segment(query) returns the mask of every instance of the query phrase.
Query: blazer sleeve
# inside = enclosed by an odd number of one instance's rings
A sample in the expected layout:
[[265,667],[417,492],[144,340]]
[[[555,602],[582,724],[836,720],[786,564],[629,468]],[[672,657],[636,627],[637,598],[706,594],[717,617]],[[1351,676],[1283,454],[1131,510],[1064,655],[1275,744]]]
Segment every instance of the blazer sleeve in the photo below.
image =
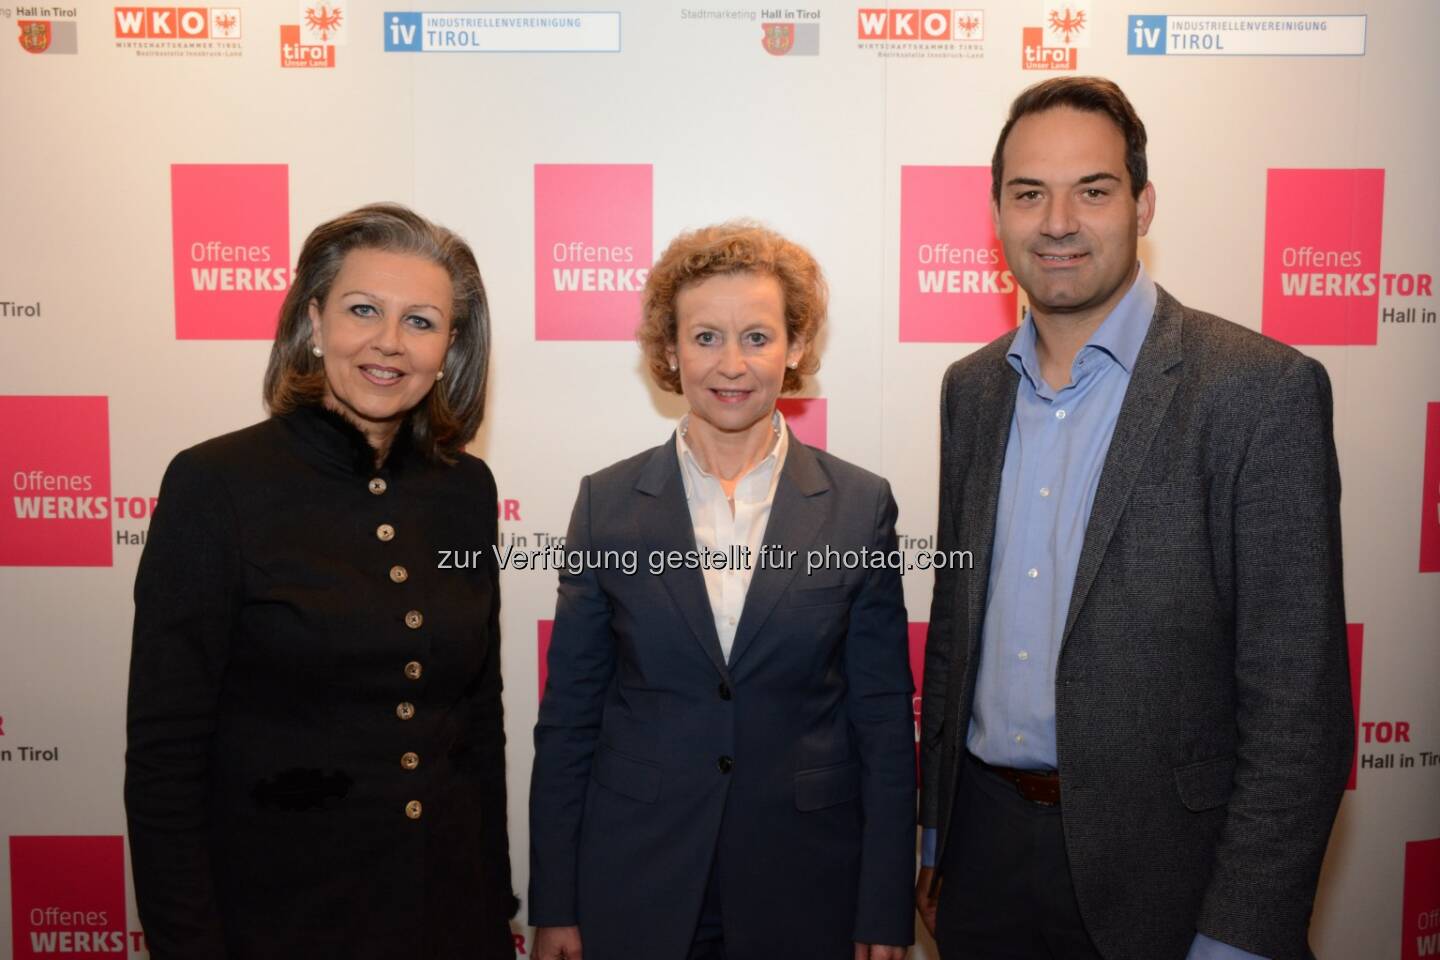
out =
[[[909,666],[907,625],[900,568],[886,564],[870,569],[851,607],[845,650],[848,716],[860,756],[863,821],[860,854],[860,884],[853,939],[862,944],[907,945],[913,942],[913,899],[916,781],[912,698],[914,689]],[[895,527],[897,508],[888,484],[882,480],[876,500],[870,548],[891,556],[899,554]]]
[[223,482],[192,450],[178,455],[167,469],[138,570],[127,710],[127,746],[124,790],[138,913],[154,960],[223,958],[226,952],[211,868],[208,827],[209,759],[223,677],[242,596],[238,525]]
[[1226,820],[1197,927],[1200,933],[1267,957],[1301,957],[1321,864],[1351,764],[1353,729],[1341,564],[1340,483],[1333,435],[1331,385],[1321,364],[1297,354],[1260,410],[1244,451],[1234,490],[1235,660],[1237,698],[1237,767]]
[[[530,800],[531,871],[528,920],[532,926],[568,926],[577,924],[577,862],[580,830],[592,761],[600,732],[605,697],[615,670],[615,653],[611,630],[612,607],[594,569],[586,567],[560,571],[555,618],[547,661],[547,678],[534,735],[535,751]],[[567,534],[566,552],[591,550],[591,483],[588,477],[582,480]]]
[[[513,893],[509,851],[504,716],[502,697],[503,685],[501,662],[502,638],[500,624],[501,601],[498,559],[492,554],[489,575],[491,591],[491,604],[486,633],[487,650],[472,698],[472,713],[476,727],[477,757],[483,785],[481,818],[483,867],[491,879],[498,902],[495,906],[502,917],[513,917],[519,907]],[[498,546],[497,493],[494,478],[487,466],[485,470],[486,487],[479,506],[493,530],[492,542]]]
[[[954,631],[954,598],[959,585],[959,572],[946,563],[934,571],[933,592],[924,658],[922,701],[920,764],[922,777],[920,822],[923,828],[939,828],[939,775],[943,753],[943,728],[949,691]],[[944,379],[940,408],[941,445],[938,518],[936,544],[937,554],[945,556],[960,548],[957,525],[960,473],[950,462],[954,454],[951,410],[954,374],[953,368]]]

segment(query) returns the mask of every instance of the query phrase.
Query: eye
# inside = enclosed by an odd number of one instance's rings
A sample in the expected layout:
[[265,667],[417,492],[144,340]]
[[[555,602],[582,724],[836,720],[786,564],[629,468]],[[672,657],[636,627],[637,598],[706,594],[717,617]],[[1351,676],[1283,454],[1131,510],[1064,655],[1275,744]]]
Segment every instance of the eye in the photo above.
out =
[[406,317],[406,322],[418,329],[423,330],[433,329],[435,325],[433,321],[427,317],[420,315],[412,314]]
[[718,335],[712,331],[701,331],[695,334],[695,342],[703,346],[707,346],[712,345],[718,342]]
[[1092,200],[1101,199],[1109,195],[1109,191],[1105,189],[1096,187],[1088,187],[1083,192],[1084,197]]
[[377,316],[378,313],[372,304],[365,303],[356,303],[349,308],[351,313],[357,316],[366,317]]
[[752,346],[759,347],[763,346],[770,342],[770,338],[768,334],[762,331],[750,331],[745,336],[747,344]]
[[1019,201],[1032,201],[1040,198],[1040,191],[1031,189],[1023,191],[1015,195],[1015,199]]

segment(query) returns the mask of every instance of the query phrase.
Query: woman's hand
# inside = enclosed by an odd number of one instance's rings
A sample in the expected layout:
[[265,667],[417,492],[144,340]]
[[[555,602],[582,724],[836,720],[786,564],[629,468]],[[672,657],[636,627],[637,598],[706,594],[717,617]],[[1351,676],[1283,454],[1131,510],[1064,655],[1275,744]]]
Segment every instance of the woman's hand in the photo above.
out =
[[903,960],[909,947],[868,944],[857,942],[855,944],[854,960]]

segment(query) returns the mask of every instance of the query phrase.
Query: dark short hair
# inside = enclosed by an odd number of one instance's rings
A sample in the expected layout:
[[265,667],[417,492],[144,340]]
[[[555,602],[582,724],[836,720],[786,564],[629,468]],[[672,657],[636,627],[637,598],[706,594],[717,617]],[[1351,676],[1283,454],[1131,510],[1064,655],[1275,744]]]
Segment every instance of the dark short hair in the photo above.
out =
[[1107,115],[1116,125],[1126,141],[1126,166],[1131,182],[1132,196],[1137,198],[1148,181],[1148,168],[1146,156],[1147,134],[1143,123],[1122,90],[1112,81],[1101,77],[1077,76],[1053,78],[1033,85],[1025,90],[1012,102],[1007,120],[1000,133],[992,159],[992,199],[999,204],[1003,179],[1003,151],[1008,138],[1015,124],[1026,115],[1060,107]]
[[804,376],[818,371],[819,357],[814,344],[827,315],[828,289],[818,263],[806,249],[772,230],[751,221],[735,220],[682,233],[673,240],[651,270],[644,288],[642,322],[636,334],[653,379],[662,389],[682,394],[680,375],[670,368],[667,352],[676,347],[677,333],[676,301],[681,290],[714,276],[744,273],[775,276],[782,290],[787,343],[802,339],[807,350],[795,369],[786,368],[781,391],[793,392],[802,388]]
[[315,227],[300,252],[292,284],[281,307],[276,336],[265,375],[263,393],[267,410],[277,415],[300,407],[318,405],[326,392],[323,361],[312,354],[312,327],[308,309],[311,301],[323,305],[347,253],[360,249],[410,254],[429,260],[447,271],[453,286],[452,325],[455,333],[443,360],[444,376],[406,416],[412,444],[429,459],[452,463],[475,435],[483,418],[490,335],[488,304],[480,272],[472,251],[462,238],[397,203],[376,203],[359,208]]

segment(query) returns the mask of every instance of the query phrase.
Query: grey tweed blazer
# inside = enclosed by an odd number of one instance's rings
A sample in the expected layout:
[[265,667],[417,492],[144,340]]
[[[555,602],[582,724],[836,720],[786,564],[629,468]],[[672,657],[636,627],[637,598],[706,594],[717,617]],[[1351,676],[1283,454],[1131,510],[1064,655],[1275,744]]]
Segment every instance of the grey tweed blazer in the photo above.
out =
[[[1065,836],[1080,909],[1097,948],[1110,960],[1182,960],[1196,931],[1275,960],[1306,957],[1306,934],[1320,867],[1351,762],[1353,734],[1342,583],[1338,468],[1333,440],[1331,389],[1323,366],[1294,350],[1225,320],[1184,307],[1162,289],[1113,434],[1087,527],[1062,642],[1055,689],[1058,755]],[[952,827],[953,799],[974,697],[999,486],[1019,376],[1005,360],[1013,332],[952,365],[944,378],[938,550],[972,549],[974,569],[937,573],[925,661],[922,737],[922,824],[938,828],[942,853]]]

